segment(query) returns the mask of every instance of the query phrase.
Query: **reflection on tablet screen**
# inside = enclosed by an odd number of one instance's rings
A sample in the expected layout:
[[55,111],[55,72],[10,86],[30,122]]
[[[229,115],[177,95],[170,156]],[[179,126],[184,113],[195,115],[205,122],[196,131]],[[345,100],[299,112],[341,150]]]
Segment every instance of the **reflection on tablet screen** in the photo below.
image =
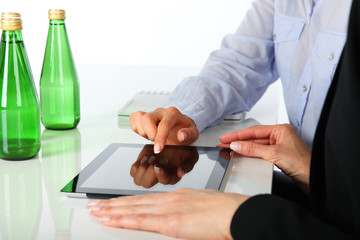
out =
[[153,149],[153,145],[129,144],[112,144],[106,149],[61,190],[70,196],[79,197],[84,197],[84,193],[87,197],[97,197],[101,196],[106,197],[141,194],[153,192],[167,192],[186,187],[186,188],[201,189],[207,188],[212,189],[219,189],[227,167],[229,162],[229,152],[224,149],[212,147],[176,146],[166,146],[162,152],[158,154],[154,154]]

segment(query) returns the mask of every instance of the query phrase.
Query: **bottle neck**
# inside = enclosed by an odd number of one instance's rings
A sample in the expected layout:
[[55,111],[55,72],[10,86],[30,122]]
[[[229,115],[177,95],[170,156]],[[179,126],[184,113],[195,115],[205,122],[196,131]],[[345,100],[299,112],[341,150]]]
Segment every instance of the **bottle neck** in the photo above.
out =
[[65,25],[65,20],[50,20],[50,25]]
[[13,31],[3,30],[2,33],[1,41],[4,42],[10,42],[14,43],[23,42],[22,31],[20,30]]

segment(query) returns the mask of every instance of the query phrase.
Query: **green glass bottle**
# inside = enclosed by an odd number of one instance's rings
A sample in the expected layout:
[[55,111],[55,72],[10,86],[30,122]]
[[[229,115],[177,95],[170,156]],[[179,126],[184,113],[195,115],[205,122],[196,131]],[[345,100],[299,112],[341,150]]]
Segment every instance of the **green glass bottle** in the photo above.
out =
[[2,13],[1,20],[1,27],[2,31],[0,53],[0,112],[1,110],[0,123],[1,127],[0,132],[0,142],[1,146],[0,153],[0,158],[12,160],[19,160],[31,158],[37,155],[40,149],[40,122],[39,103],[29,63],[22,36],[22,23],[20,13]]
[[40,82],[41,117],[42,122],[45,127],[49,129],[68,129],[75,128],[78,124],[80,120],[80,106],[79,83],[65,26],[65,10],[50,9],[49,12],[49,16],[50,22],[44,58]]

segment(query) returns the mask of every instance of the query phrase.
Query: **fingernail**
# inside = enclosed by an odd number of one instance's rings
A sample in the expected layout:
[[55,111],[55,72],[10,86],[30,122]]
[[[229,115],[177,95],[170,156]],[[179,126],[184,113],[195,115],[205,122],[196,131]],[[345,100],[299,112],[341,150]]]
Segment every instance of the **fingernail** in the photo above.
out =
[[160,168],[158,166],[154,165],[154,170],[156,174],[160,174]]
[[147,161],[148,157],[146,156],[145,156],[141,159],[140,164],[142,165]]
[[98,204],[100,202],[98,201],[92,201],[88,203],[88,207],[92,207]]
[[186,139],[187,137],[187,135],[185,132],[181,132],[182,138],[183,143]]
[[107,217],[103,217],[101,220],[104,222],[109,222],[111,219],[111,217],[105,216]]
[[242,147],[242,143],[238,142],[232,142],[230,145],[230,149],[236,152],[241,152]]
[[148,161],[148,164],[151,164],[157,159],[153,156],[151,156]]
[[93,206],[95,207],[91,207],[90,210],[93,211],[98,211],[102,208],[99,206]]
[[156,154],[160,153],[161,145],[160,143],[155,143],[154,148],[154,153]]

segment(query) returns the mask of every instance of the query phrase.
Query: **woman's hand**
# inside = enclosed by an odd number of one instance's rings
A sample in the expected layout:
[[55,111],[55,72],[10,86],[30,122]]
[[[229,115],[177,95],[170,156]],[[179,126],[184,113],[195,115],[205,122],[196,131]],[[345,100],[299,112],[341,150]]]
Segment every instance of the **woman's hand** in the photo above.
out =
[[142,230],[157,232],[170,236],[185,239],[232,239],[230,231],[230,226],[232,218],[235,212],[240,205],[250,197],[231,193],[225,193],[214,190],[203,190],[182,189],[172,192],[123,197],[95,202],[90,202],[89,206],[93,215],[100,218],[105,226]]
[[130,115],[130,122],[132,130],[138,134],[154,142],[154,152],[157,153],[161,152],[164,148],[165,144],[167,143],[171,145],[187,145],[192,143],[196,141],[199,136],[199,132],[193,120],[187,116],[182,114],[177,108],[173,107],[167,108],[159,108],[151,112],[146,113],[141,111],[135,112]]
[[273,163],[285,173],[292,178],[305,193],[308,193],[309,189],[309,180],[310,166],[311,152],[309,148],[301,139],[291,125],[287,124],[282,125],[266,126],[253,126],[242,130],[229,133],[220,137],[221,144],[217,145],[220,147],[229,147],[234,151],[245,156],[262,158]]

